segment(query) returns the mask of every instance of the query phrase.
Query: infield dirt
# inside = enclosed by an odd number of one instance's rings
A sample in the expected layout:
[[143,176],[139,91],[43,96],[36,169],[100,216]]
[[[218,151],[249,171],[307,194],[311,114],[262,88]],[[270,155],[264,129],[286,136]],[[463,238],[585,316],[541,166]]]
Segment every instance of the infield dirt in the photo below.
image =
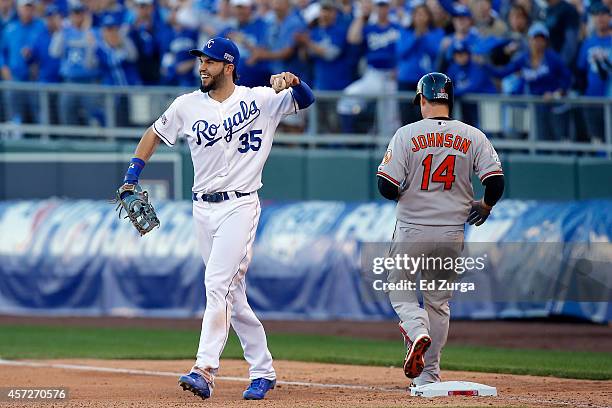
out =
[[[67,360],[43,360],[38,362],[45,364],[63,364],[154,371],[154,375],[147,375],[45,367],[0,366],[0,383],[2,387],[68,387],[70,398],[67,402],[29,402],[21,404],[14,402],[0,402],[1,407],[32,406],[57,407],[241,407],[344,407],[404,407],[408,406],[479,407],[609,407],[612,403],[612,381],[595,381],[466,372],[443,372],[443,380],[466,380],[497,386],[499,397],[454,397],[427,399],[409,396],[406,390],[408,383],[400,368],[374,367],[280,361],[275,362],[279,380],[285,382],[305,382],[313,385],[280,384],[270,393],[265,401],[243,401],[240,396],[248,383],[246,379],[247,367],[246,362],[235,360],[223,360],[212,399],[204,401],[179,388],[174,374],[187,371],[192,364],[191,360],[166,361],[71,359]],[[222,377],[239,377],[245,380],[226,379]],[[362,387],[355,389],[350,385]]]

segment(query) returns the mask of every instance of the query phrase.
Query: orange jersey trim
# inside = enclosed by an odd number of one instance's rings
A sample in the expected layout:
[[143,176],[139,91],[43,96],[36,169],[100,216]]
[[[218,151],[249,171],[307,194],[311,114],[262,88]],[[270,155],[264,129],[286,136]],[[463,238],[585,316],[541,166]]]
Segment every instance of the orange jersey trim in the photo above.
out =
[[503,175],[503,171],[499,170],[500,171],[494,171],[487,173],[483,176],[480,179],[482,183],[486,178],[487,178],[494,175]]
[[376,175],[384,178],[396,185],[399,189],[400,186],[400,183],[396,180],[387,174],[381,171],[377,171]]

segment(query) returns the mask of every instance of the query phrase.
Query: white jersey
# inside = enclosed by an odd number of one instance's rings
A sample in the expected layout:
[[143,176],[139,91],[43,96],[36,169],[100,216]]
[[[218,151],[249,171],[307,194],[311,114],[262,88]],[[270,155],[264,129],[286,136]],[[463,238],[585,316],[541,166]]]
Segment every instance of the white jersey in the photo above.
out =
[[503,174],[502,166],[495,150],[483,132],[474,127],[457,120],[435,119],[424,119],[398,129],[390,142],[384,158],[378,169],[377,175],[386,179],[400,188],[400,195],[397,208],[397,219],[404,222],[416,224],[441,226],[448,225],[463,225],[467,218],[473,198],[472,175],[476,174],[482,182],[490,176]]
[[297,106],[290,88],[277,93],[270,87],[249,88],[237,85],[231,96],[221,103],[199,90],[177,97],[163,115],[154,122],[153,127],[156,134],[169,146],[174,146],[179,136],[184,136],[189,144],[194,168],[194,181],[192,189],[194,193],[209,193],[233,191],[244,193],[254,192],[262,186],[261,177],[263,168],[271,149],[274,133],[283,115],[297,113]]

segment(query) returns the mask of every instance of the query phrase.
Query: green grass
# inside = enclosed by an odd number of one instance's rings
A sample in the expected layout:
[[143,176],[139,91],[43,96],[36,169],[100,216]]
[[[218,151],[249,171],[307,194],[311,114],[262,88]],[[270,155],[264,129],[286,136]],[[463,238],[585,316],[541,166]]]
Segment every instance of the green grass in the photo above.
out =
[[[194,357],[198,341],[199,331],[132,328],[93,328],[30,326],[0,326],[0,357],[13,359],[70,358],[139,359],[190,359]],[[532,375],[597,380],[612,379],[612,353],[503,349],[487,347],[457,346],[446,346],[442,361],[442,369]],[[400,341],[385,341],[314,335],[282,334],[273,333],[268,336],[270,350],[276,359],[300,361],[388,366],[401,365],[404,349]],[[236,337],[231,335],[222,357],[227,358],[242,358],[242,351]]]

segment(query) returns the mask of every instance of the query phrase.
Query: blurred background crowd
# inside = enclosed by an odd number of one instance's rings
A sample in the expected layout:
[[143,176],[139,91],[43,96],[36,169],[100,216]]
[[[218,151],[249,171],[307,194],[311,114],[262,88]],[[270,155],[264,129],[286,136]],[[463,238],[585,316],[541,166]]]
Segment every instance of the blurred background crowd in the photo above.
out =
[[[85,84],[96,83],[115,86],[140,85],[198,86],[196,60],[188,54],[189,49],[201,47],[209,38],[220,35],[233,39],[240,47],[239,83],[246,86],[268,85],[270,73],[292,71],[311,84],[315,90],[343,91],[346,96],[329,108],[340,117],[338,126],[346,133],[355,131],[353,117],[367,108],[364,102],[353,95],[382,95],[399,91],[414,91],[418,78],[430,71],[444,71],[454,80],[456,96],[472,93],[536,94],[547,100],[560,100],[569,94],[597,97],[612,97],[611,0],[380,0],[57,0],[0,0],[0,63],[3,80]],[[25,93],[5,92],[5,119],[36,122],[37,101]],[[58,123],[71,124],[77,120],[74,111],[90,102],[76,95],[59,94]],[[419,113],[406,102],[383,108],[392,118],[395,110],[398,124],[420,119]],[[603,110],[585,111],[587,126],[603,127]],[[556,120],[542,125],[543,139],[554,139],[555,128],[564,124]],[[477,125],[476,111],[471,113],[469,105],[462,108],[464,119]],[[593,129],[592,135],[604,134],[602,129]]]

